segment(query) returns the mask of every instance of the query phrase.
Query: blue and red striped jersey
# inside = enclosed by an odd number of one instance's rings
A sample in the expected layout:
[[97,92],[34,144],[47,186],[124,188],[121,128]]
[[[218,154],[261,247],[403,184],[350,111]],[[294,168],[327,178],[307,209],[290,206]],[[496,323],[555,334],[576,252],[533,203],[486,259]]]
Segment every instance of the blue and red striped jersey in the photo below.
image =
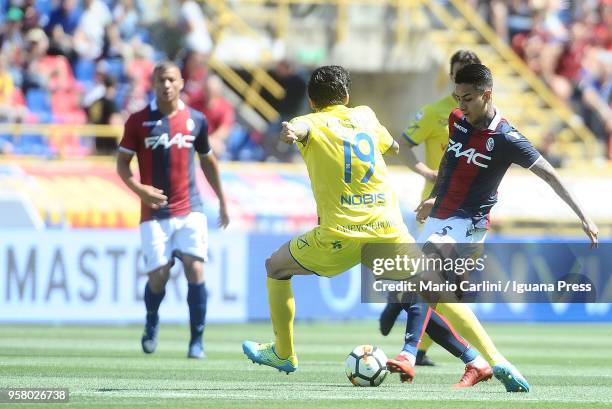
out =
[[488,214],[497,201],[497,189],[508,168],[514,163],[528,169],[542,156],[525,137],[505,120],[497,109],[495,116],[487,129],[477,129],[470,124],[459,109],[454,109],[449,117],[449,142],[446,150],[443,168],[439,172],[440,179],[435,203],[431,213],[432,217],[443,219],[455,216],[473,219],[477,227],[488,227]]
[[182,216],[194,211],[203,211],[202,199],[196,185],[195,168],[196,170],[195,153],[209,154],[211,150],[208,139],[208,124],[204,115],[179,101],[179,110],[170,116],[165,115],[157,109],[157,104],[154,99],[146,108],[131,115],[125,124],[124,135],[119,146],[120,150],[137,155],[141,183],[161,189],[168,198],[168,206],[155,210],[141,203],[141,222],[153,219],[163,219],[178,216]]

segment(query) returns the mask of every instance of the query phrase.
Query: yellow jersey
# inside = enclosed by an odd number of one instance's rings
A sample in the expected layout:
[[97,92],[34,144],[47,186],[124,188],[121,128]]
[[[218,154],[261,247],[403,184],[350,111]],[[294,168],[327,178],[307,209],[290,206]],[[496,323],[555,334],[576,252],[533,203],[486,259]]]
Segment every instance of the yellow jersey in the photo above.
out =
[[[457,105],[456,101],[452,94],[433,103],[424,106],[417,114],[415,119],[409,127],[404,131],[402,136],[413,145],[418,145],[425,142],[425,164],[432,169],[437,170],[448,144],[449,137],[448,122],[450,114]],[[427,180],[422,193],[422,200],[428,197],[433,187],[433,183]]]
[[295,118],[290,122],[295,123],[300,122],[308,125],[309,131],[307,139],[297,144],[306,164],[317,208],[320,227],[342,236],[353,238],[384,238],[397,235],[404,227],[397,197],[388,180],[388,171],[382,155],[393,145],[394,140],[385,127],[380,124],[373,110],[365,105],[352,108],[341,105],[334,105],[317,112]]

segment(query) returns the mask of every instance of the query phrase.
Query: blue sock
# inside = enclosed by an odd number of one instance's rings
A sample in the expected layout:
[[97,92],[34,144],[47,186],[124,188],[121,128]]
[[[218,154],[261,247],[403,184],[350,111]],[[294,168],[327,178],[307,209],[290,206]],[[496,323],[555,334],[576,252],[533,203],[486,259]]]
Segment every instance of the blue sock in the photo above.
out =
[[165,290],[160,293],[154,293],[151,289],[148,282],[146,283],[144,294],[144,300],[147,313],[146,318],[146,322],[147,326],[154,326],[158,324],[159,318],[158,311],[161,303],[165,295]]
[[433,311],[427,326],[426,331],[433,341],[437,343],[453,355],[459,358],[466,364],[474,359],[478,356],[478,352],[475,349],[470,347],[466,341],[458,335],[440,315]]
[[467,364],[477,358],[479,354],[475,349],[470,347],[459,357],[465,364]]
[[202,342],[202,337],[205,321],[207,302],[207,293],[205,283],[196,284],[188,283],[187,303],[189,307],[190,319],[191,337],[190,344]]
[[411,304],[403,304],[403,308],[407,313],[407,320],[405,336],[405,343],[403,349],[403,351],[410,353],[416,357],[417,351],[417,347],[422,335],[424,326],[426,325],[425,321],[427,317],[428,305],[424,303],[415,303]]

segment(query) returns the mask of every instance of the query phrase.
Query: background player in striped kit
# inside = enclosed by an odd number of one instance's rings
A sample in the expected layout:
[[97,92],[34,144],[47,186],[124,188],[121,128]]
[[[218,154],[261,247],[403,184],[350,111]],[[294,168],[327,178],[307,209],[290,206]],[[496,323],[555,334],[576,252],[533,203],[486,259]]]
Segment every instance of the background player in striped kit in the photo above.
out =
[[[417,243],[425,243],[424,252],[439,254],[443,257],[451,257],[448,253],[448,245],[453,244],[451,251],[461,257],[471,253],[484,242],[489,224],[489,212],[497,201],[497,189],[507,170],[514,163],[530,170],[545,181],[572,209],[580,220],[583,228],[593,247],[598,245],[598,229],[594,222],[587,216],[572,194],[566,188],[553,168],[521,133],[510,124],[493,104],[493,80],[491,72],[485,65],[471,64],[462,68],[455,77],[455,94],[459,107],[451,113],[448,121],[449,131],[449,144],[441,163],[437,180],[429,199],[422,202],[417,209],[417,220],[426,222]],[[493,373],[505,386],[507,391],[514,392],[529,391],[530,387],[525,378],[502,356],[482,327],[473,332],[460,333],[478,349],[493,368]],[[438,304],[436,310],[445,316],[445,304]]]
[[[208,124],[204,115],[184,104],[179,98],[183,85],[180,69],[172,62],[167,61],[157,64],[153,74],[153,82],[156,98],[144,109],[131,115],[127,120],[117,159],[117,171],[123,182],[141,198],[141,245],[149,278],[145,288],[144,300],[147,311],[145,329],[141,341],[144,353],[152,353],[156,350],[159,327],[158,309],[165,294],[165,288],[175,257],[182,261],[188,284],[187,302],[189,307],[191,334],[188,352],[190,358],[204,358],[204,350],[202,338],[206,314],[207,294],[204,281],[204,263],[207,259],[207,221],[203,211],[202,201],[196,185],[195,170],[196,166],[195,153],[200,156],[201,169],[220,201],[219,225],[225,228],[229,221],[216,160],[208,142]],[[138,159],[140,178],[135,178],[130,169],[130,162],[135,154]]]

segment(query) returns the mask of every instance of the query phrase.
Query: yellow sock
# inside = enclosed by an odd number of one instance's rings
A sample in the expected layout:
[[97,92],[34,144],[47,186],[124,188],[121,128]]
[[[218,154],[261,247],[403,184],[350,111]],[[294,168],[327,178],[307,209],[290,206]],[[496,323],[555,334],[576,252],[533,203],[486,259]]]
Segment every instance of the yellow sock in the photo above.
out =
[[435,310],[442,315],[447,318],[456,331],[461,335],[474,347],[481,353],[491,366],[507,361],[497,349],[489,336],[471,309],[466,304],[452,303],[438,303]]
[[425,351],[427,351],[432,344],[433,342],[432,340],[427,333],[425,333],[420,342],[418,346],[418,350]]
[[280,358],[285,359],[295,355],[293,343],[293,323],[295,316],[295,302],[292,291],[290,279],[286,280],[278,280],[267,277],[268,298],[272,323],[276,339],[275,344],[275,352]]

